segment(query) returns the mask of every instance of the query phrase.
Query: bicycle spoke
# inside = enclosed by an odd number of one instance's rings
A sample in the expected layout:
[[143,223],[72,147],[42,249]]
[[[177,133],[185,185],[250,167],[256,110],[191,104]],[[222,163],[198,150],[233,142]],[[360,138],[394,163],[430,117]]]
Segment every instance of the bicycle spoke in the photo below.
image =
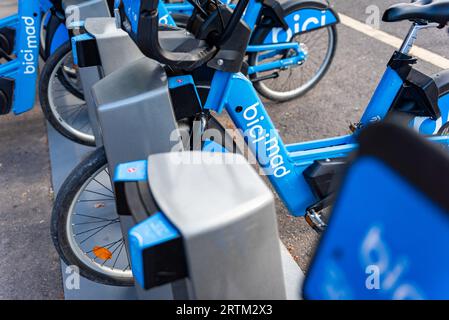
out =
[[113,264],[112,269],[114,268],[122,251],[122,250],[125,246],[124,240],[123,239],[122,245],[119,252],[118,253]]
[[111,189],[107,187],[102,183],[100,182],[95,178],[93,180],[103,187],[110,192],[111,192],[112,195],[113,193],[112,189]]
[[[93,224],[104,223],[104,221],[95,221],[91,222],[85,222],[72,224],[72,226],[86,225]],[[109,222],[111,222],[114,220],[109,220]]]
[[111,221],[110,221],[102,226],[100,226],[93,228],[87,230],[82,232],[76,233],[75,236],[79,236],[80,235],[85,234],[92,231],[97,230],[100,228],[102,228],[106,226],[110,226],[108,225],[119,222],[118,220],[116,221],[117,220],[113,220]]
[[[111,256],[113,256],[116,251],[124,245],[124,241],[122,239],[122,242],[111,252]],[[104,264],[109,260],[105,260],[103,264],[102,265],[102,266],[106,265]]]
[[[81,244],[83,243],[97,234],[109,226],[119,222],[120,221],[115,221],[117,222],[111,222],[108,224],[102,227],[94,233],[86,238],[86,239],[83,240],[79,243]],[[75,236],[77,236],[80,234],[75,234]],[[94,228],[97,229],[99,228]],[[84,231],[83,234],[85,233]],[[93,231],[92,229],[91,231]]]
[[116,199],[111,198],[109,199],[95,199],[79,200],[77,201],[78,203],[93,202],[110,201],[114,201]]
[[83,191],[99,195],[104,196],[108,198],[114,199],[114,196],[110,196],[102,193],[90,190],[87,190],[87,189]]
[[74,215],[84,217],[88,217],[93,219],[97,219],[105,221],[111,221],[111,219],[107,219],[94,216],[86,215],[87,214],[82,214],[74,213]]

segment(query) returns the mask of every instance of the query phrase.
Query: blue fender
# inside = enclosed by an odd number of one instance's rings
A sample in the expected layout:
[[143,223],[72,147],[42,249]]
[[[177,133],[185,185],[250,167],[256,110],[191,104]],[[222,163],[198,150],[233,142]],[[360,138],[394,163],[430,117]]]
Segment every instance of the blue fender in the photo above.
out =
[[65,22],[65,17],[61,16],[61,13],[57,12],[56,10],[52,10],[51,13],[47,19],[46,24],[47,30],[46,35],[46,39],[42,39],[42,41],[45,41],[46,46],[45,54],[45,58],[47,58],[51,55],[63,44],[69,40],[69,33],[66,27]]
[[46,12],[52,8],[53,7],[53,3],[52,5],[51,1],[47,0],[40,0],[39,2],[41,10],[41,12],[45,13]]
[[290,0],[282,3],[282,8],[285,13],[284,18],[285,21],[289,27],[286,31],[282,27],[272,28],[264,38],[264,44],[287,42],[290,40],[293,35],[299,34],[325,27],[337,24],[340,22],[338,15],[332,8],[320,1],[294,1]]
[[56,30],[54,34],[51,42],[50,51],[50,55],[51,55],[60,47],[69,40],[69,33],[67,28],[65,24],[61,23]]

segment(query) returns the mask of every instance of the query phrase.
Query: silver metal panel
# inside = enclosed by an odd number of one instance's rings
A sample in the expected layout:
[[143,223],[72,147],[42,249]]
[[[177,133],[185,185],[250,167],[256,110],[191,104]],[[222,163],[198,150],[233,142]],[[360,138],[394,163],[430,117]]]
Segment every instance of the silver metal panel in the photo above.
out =
[[83,87],[84,99],[87,105],[89,120],[95,139],[96,146],[102,146],[102,138],[97,117],[97,112],[93,96],[92,95],[91,89],[94,84],[101,80],[101,73],[98,66],[91,67],[87,67],[79,68],[79,73],[81,81]]
[[[94,150],[74,143],[57,133],[52,126],[48,124],[48,136],[52,174],[52,184],[56,195],[65,179],[73,169],[83,158],[88,152]],[[68,290],[64,284],[67,278],[66,268],[65,264],[61,260],[61,269],[63,277],[63,286],[65,299],[70,300],[108,299],[137,299],[136,292],[134,287],[115,287],[102,285],[81,277],[79,290]]]
[[304,280],[304,274],[287,249],[281,241],[281,251],[283,271],[286,291],[287,296],[287,300],[302,300],[302,288]]
[[167,78],[165,71],[159,64],[145,57],[114,72],[94,85],[92,91],[96,102],[102,134],[111,172],[115,172],[115,167],[120,163],[145,159],[152,154],[169,152],[180,143],[180,139],[168,89]]
[[87,32],[96,38],[104,75],[108,75],[121,67],[133,62],[143,57],[145,57],[131,38],[128,33],[123,30],[116,27],[116,23],[114,18],[90,18],[85,20],[85,28]]
[[82,21],[88,18],[95,17],[111,17],[110,12],[108,4],[106,0],[81,0],[62,0],[62,7],[65,11],[65,13],[69,23],[75,21]]
[[149,157],[149,182],[155,198],[161,209],[180,231],[183,236],[194,299],[286,299],[281,256],[273,195],[254,170],[241,155],[213,153],[185,152],[154,155]]

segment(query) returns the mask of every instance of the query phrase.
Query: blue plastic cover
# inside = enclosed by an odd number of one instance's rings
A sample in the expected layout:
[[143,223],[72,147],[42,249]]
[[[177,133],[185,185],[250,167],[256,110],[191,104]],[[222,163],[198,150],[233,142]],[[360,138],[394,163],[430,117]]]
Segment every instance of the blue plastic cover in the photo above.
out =
[[449,255],[447,251],[449,240],[449,214],[435,204],[425,195],[380,161],[371,157],[361,157],[350,170],[331,217],[328,228],[322,240],[308,275],[304,289],[304,296],[309,299],[449,299]]
[[147,167],[148,163],[145,159],[140,161],[137,161],[120,164],[116,167],[114,178],[114,182],[119,182],[140,181],[147,181]]
[[143,287],[145,287],[144,269],[143,260],[143,251],[146,249],[174,239],[180,236],[179,232],[177,230],[168,220],[163,214],[159,212],[129,230],[129,240],[131,264],[133,275],[137,282]]

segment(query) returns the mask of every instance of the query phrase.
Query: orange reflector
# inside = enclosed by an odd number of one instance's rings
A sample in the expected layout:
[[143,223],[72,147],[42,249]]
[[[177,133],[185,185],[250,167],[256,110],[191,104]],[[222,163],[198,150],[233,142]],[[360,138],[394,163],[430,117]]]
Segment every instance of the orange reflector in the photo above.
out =
[[112,258],[112,254],[111,251],[106,248],[97,246],[96,245],[93,249],[93,252],[97,258],[104,260],[109,260]]

